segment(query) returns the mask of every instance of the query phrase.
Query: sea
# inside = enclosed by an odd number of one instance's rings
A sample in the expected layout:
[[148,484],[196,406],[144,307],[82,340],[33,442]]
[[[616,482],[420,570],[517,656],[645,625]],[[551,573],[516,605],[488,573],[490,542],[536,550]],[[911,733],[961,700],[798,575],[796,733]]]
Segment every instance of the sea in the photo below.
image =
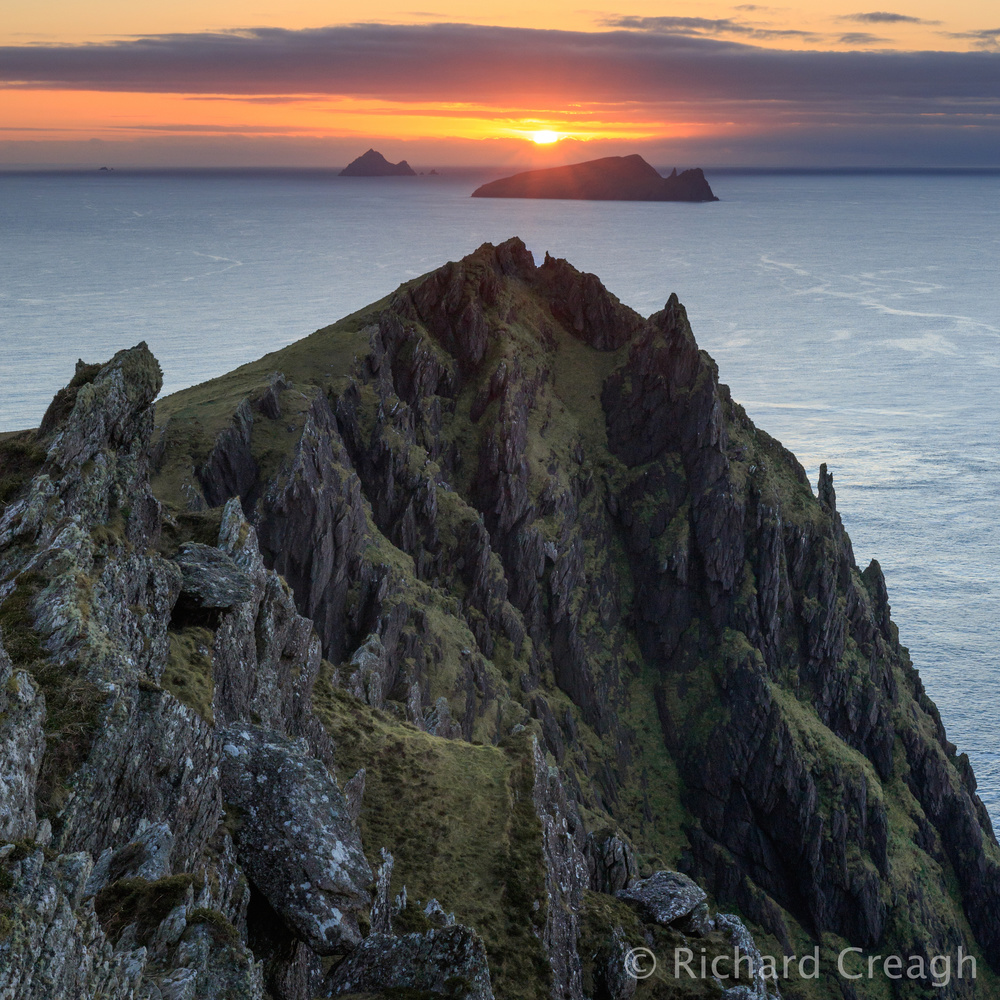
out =
[[374,180],[339,178],[334,171],[225,171],[0,173],[0,431],[36,425],[55,391],[69,380],[77,357],[96,362],[144,339],[163,365],[166,393],[205,380],[295,340],[389,293],[400,283],[492,242],[520,235],[539,262],[547,251],[599,276],[620,299],[645,315],[661,308],[672,291],[685,303],[698,341],[718,362],[722,379],[756,422],[795,452],[815,482],[820,463],[828,463],[859,566],[877,557],[885,572],[895,621],[953,742],[971,757],[983,799],[1000,829],[1000,330],[1000,172],[784,172],[707,170],[719,202],[708,204],[521,201],[469,198],[472,189],[496,172]]

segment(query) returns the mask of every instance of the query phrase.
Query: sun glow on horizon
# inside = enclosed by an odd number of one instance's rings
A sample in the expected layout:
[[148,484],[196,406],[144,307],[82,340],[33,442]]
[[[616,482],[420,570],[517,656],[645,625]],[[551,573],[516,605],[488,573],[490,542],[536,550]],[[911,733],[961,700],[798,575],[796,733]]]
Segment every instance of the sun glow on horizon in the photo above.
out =
[[530,138],[535,144],[544,145],[552,144],[558,141],[563,137],[562,134],[551,130],[539,130],[531,133]]

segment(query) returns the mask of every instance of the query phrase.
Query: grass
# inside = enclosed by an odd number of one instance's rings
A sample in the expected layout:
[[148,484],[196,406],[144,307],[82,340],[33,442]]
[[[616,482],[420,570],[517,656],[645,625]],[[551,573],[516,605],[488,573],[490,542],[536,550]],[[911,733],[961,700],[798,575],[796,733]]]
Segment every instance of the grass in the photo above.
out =
[[117,942],[125,928],[131,924],[136,924],[136,942],[141,945],[147,945],[160,923],[179,905],[185,901],[189,888],[194,885],[195,875],[185,873],[169,876],[152,882],[141,878],[121,880],[104,887],[94,899],[95,910],[102,927],[107,935],[113,942]]
[[152,484],[157,497],[178,511],[188,507],[184,484],[192,481],[193,471],[207,460],[219,434],[229,427],[236,409],[244,399],[254,399],[266,390],[272,373],[281,372],[289,386],[281,395],[283,416],[272,421],[255,412],[251,448],[266,474],[294,447],[305,412],[316,388],[343,384],[357,357],[368,351],[369,336],[365,328],[385,300],[294,343],[225,375],[174,394],[159,401],[156,406],[157,432],[163,436],[164,458],[154,474]]
[[359,767],[367,768],[366,790],[360,820],[362,839],[373,865],[380,863],[380,848],[387,845],[396,858],[391,891],[396,894],[405,883],[410,899],[437,899],[446,911],[454,911],[459,922],[476,928],[486,945],[497,998],[547,997],[549,968],[538,937],[545,922],[544,862],[541,854],[540,827],[531,799],[534,776],[528,737],[524,736],[503,747],[481,746],[434,737],[371,709],[342,690],[332,688],[325,674],[317,684],[313,702],[320,718],[337,743],[337,757],[344,777]]
[[212,706],[214,694],[214,682],[212,664],[212,653],[215,635],[209,628],[191,626],[178,631],[168,631],[169,650],[168,661],[160,681],[162,687],[198,713],[209,723],[213,722]]
[[45,448],[39,443],[36,432],[32,430],[0,433],[0,509],[16,500],[33,477],[40,471],[46,456]]
[[233,924],[220,911],[205,907],[197,907],[188,915],[187,920],[188,925],[203,925],[207,927],[216,945],[237,947],[240,942],[239,934]]

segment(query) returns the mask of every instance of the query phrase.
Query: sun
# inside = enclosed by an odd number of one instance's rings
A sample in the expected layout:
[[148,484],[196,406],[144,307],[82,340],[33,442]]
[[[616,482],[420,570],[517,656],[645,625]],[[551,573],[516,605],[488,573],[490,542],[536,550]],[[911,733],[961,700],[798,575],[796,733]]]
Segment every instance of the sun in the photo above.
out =
[[532,133],[530,137],[533,142],[537,144],[551,144],[557,142],[561,137],[560,133],[549,130],[540,130]]

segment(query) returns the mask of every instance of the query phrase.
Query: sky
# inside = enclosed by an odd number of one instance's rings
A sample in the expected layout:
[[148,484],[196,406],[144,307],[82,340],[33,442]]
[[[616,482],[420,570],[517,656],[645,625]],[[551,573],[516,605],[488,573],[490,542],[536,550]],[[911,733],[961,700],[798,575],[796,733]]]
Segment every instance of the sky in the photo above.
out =
[[821,0],[789,6],[658,0],[618,0],[614,10],[566,0],[491,2],[369,0],[367,4],[286,0],[178,0],[88,0],[21,0],[0,18],[0,167],[342,166],[373,145],[393,161],[405,158],[415,167],[543,165],[638,152],[657,165],[791,167],[1000,167],[1000,12],[994,0],[908,0],[884,9],[859,0]]

